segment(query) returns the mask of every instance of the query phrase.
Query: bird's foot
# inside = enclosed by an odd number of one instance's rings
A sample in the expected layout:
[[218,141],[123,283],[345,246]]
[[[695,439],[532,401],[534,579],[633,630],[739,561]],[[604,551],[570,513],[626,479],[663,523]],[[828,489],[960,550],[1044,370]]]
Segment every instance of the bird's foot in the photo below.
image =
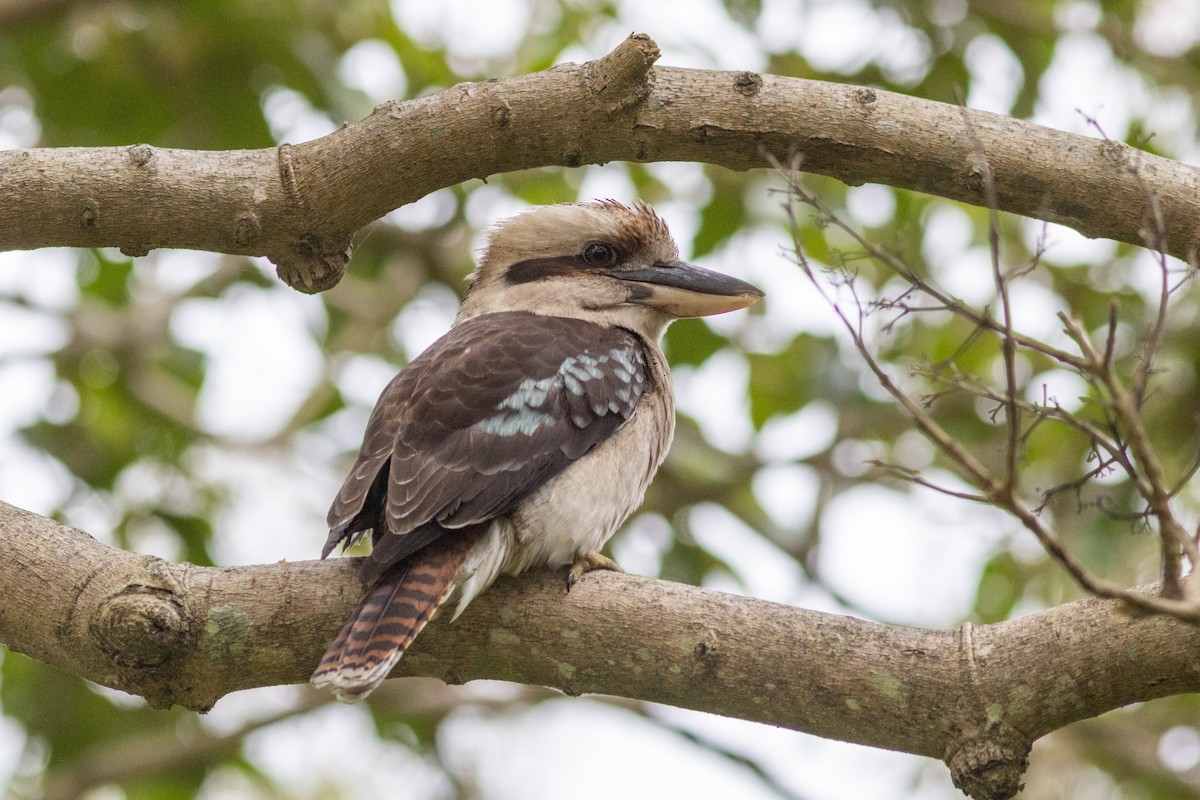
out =
[[621,572],[625,572],[616,562],[598,552],[591,552],[580,555],[574,562],[568,571],[566,578],[566,588],[568,593],[583,574],[590,571],[600,569]]

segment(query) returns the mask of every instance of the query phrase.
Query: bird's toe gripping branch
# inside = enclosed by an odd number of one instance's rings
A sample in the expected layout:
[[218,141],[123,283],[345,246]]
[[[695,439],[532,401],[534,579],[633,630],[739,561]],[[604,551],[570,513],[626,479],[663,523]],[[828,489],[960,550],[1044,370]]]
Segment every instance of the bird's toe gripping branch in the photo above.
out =
[[584,573],[600,569],[621,572],[625,572],[618,564],[611,559],[598,552],[591,552],[579,556],[568,570],[566,578],[566,589],[568,593]]

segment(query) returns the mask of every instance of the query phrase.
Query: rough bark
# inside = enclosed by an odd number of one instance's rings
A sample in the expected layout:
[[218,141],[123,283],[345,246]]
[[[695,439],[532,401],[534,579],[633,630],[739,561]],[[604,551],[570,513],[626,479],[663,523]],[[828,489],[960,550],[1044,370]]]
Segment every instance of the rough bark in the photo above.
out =
[[381,215],[440,188],[506,171],[551,165],[574,167],[611,161],[700,161],[739,170],[768,166],[768,156],[854,184],[872,181],[982,205],[986,196],[984,158],[990,167],[999,209],[1068,225],[1086,235],[1145,245],[1155,213],[1163,215],[1167,253],[1194,262],[1200,213],[1200,171],[1116,142],[1061,132],[1019,120],[870,88],[752,73],[653,67],[659,49],[647,36],[633,35],[605,58],[497,81],[465,83],[426,97],[383,104],[366,118],[318,140],[254,151],[210,152],[161,149],[143,143],[127,147],[39,149],[0,152],[5,191],[0,206],[0,250],[52,246],[115,246],[132,255],[170,246],[269,257],[290,286],[310,293],[334,286],[347,268],[352,233]]
[[[1135,616],[1115,601],[1084,600],[998,624],[935,632],[887,625],[623,574],[591,573],[568,594],[561,573],[540,572],[499,582],[452,625],[440,616],[399,664],[394,676],[432,676],[454,684],[485,677],[554,687],[568,694],[613,694],[772,724],[831,738],[944,759],[961,789],[978,798],[1009,797],[1016,791],[1031,742],[1053,729],[1133,702],[1200,690],[1200,628],[1166,616]],[[155,707],[178,705],[204,711],[229,691],[304,681],[363,590],[350,560],[218,568],[171,563],[110,548],[80,531],[0,502],[0,588],[22,602],[0,604],[0,644],[100,684],[145,697]]]

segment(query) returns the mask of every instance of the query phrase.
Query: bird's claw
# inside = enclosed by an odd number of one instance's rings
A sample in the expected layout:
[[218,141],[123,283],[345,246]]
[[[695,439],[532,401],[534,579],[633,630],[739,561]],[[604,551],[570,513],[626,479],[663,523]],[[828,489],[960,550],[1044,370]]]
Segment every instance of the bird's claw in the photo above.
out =
[[590,571],[600,569],[621,572],[625,572],[616,562],[598,552],[591,552],[579,556],[573,563],[566,574],[566,590],[569,592],[583,574]]

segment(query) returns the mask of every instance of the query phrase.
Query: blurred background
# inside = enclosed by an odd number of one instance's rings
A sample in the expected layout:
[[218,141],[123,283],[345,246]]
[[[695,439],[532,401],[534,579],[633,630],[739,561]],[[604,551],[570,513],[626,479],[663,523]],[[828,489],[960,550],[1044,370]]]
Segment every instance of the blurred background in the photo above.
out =
[[[643,508],[612,541],[611,554],[630,572],[898,624],[934,627],[997,621],[1077,598],[1081,592],[1018,525],[998,512],[895,481],[868,463],[883,460],[961,486],[869,375],[828,308],[796,266],[777,173],[736,173],[692,163],[620,164],[506,174],[438,191],[360,230],[347,276],[337,288],[313,298],[286,288],[267,261],[170,250],[131,260],[114,250],[0,253],[0,499],[79,527],[113,546],[199,564],[229,565],[315,558],[325,537],[324,514],[357,448],[371,405],[390,376],[448,328],[485,228],[529,205],[602,197],[649,200],[668,221],[686,258],[759,284],[768,300],[751,311],[673,325],[666,338],[681,411],[675,445]],[[261,148],[323,136],[385,101],[602,56],[634,30],[656,39],[665,65],[751,71],[868,85],[1006,114],[1195,163],[1200,5],[1188,0],[917,0],[694,0],[690,2],[274,0],[0,0],[0,148],[130,145],[207,149]],[[297,686],[234,693],[207,714],[150,710],[144,703],[0,649],[0,782],[14,798],[596,798],[960,798],[942,764],[727,719],[606,697],[568,699],[550,690],[493,682],[390,681],[363,706],[345,707]],[[1035,798],[1179,798],[1200,793],[1196,697],[1176,697],[1122,710],[1060,730],[1035,745],[1025,796]],[[1055,313],[1064,309],[1099,330],[1114,298],[1120,303],[1119,363],[1131,365],[1152,321],[1161,273],[1151,253],[1020,218],[1000,216],[1001,259],[1012,267],[1039,263],[1012,288],[1022,331],[1062,345]],[[808,176],[804,184],[870,239],[968,303],[992,302],[986,212],[929,196]],[[1155,580],[1157,548],[1125,480],[1107,473],[1053,498],[1041,513],[1085,565],[1127,585]],[[1194,461],[1200,306],[1189,288],[1177,291],[1145,414],[1171,475],[1183,479]],[[954,356],[957,370],[991,381],[1003,374],[997,345],[945,314],[907,316],[871,341],[894,375]],[[1026,497],[1079,478],[1095,464],[1085,439],[1046,425],[1024,453]],[[799,241],[815,263],[853,267],[865,298],[898,294],[894,279],[837,230],[801,217]],[[933,404],[939,419],[983,458],[997,458],[1004,438],[988,404],[953,392]],[[1090,390],[1077,376],[1032,357],[1021,361],[1023,393],[1083,408]],[[1184,519],[1196,520],[1197,492],[1185,486],[1178,499]]]

